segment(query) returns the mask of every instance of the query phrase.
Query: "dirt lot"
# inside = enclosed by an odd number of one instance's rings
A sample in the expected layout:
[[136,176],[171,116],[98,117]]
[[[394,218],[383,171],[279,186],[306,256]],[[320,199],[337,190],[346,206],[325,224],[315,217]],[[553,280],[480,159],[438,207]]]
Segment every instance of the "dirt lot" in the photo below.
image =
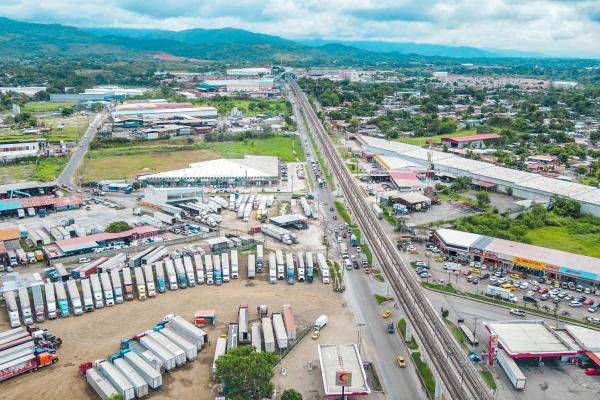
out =
[[[322,284],[317,280],[313,284],[297,283],[291,287],[281,281],[271,286],[262,277],[254,282],[254,286],[246,286],[245,279],[234,280],[220,287],[205,286],[159,294],[156,298],[141,302],[136,300],[110,308],[101,309],[82,316],[50,321],[41,325],[63,339],[63,345],[58,353],[60,359],[59,363],[46,369],[13,379],[2,384],[2,399],[42,398],[47,399],[71,399],[94,398],[93,391],[78,374],[78,367],[81,362],[103,358],[117,351],[120,340],[150,328],[166,314],[176,313],[190,320],[195,309],[216,308],[219,321],[216,327],[207,329],[212,344],[218,336],[226,333],[226,323],[237,318],[237,308],[240,303],[249,303],[252,318],[257,317],[253,310],[259,304],[268,304],[270,311],[279,310],[282,304],[291,304],[295,313],[298,328],[310,326],[320,314],[330,315],[331,325],[322,339],[331,344],[335,340],[346,341],[345,332],[355,332],[352,316],[343,305],[343,297],[333,292],[331,286]],[[198,360],[164,376],[164,388],[150,396],[154,398],[207,399],[214,398],[210,378],[214,344],[199,353]],[[322,389],[321,378],[318,367],[308,375],[304,366],[307,359],[317,361],[316,344],[307,336],[283,363],[289,368],[284,380],[277,379],[277,387],[302,389],[305,385],[310,394]],[[9,329],[5,314],[1,312],[0,331]],[[279,366],[275,371],[276,376],[281,375]]]

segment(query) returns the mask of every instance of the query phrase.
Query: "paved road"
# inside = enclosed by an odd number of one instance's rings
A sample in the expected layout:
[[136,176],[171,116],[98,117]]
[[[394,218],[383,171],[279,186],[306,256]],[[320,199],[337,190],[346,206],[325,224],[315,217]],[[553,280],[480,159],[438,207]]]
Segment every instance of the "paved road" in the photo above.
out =
[[[400,318],[400,310],[395,309],[391,304],[379,307],[374,298],[374,293],[385,294],[385,286],[377,283],[370,275],[365,275],[361,269],[357,270],[344,271],[344,280],[346,287],[345,296],[355,315],[363,359],[373,362],[385,392],[390,399],[423,399],[427,398],[408,354],[397,333],[391,334],[387,333],[386,328],[387,321],[380,316],[385,306],[394,312],[393,317],[389,319],[396,321]],[[330,228],[343,224],[343,220],[338,216],[334,205],[335,199],[331,190],[326,188],[322,189],[315,187],[314,192],[318,195],[319,205],[324,207],[321,212]],[[316,159],[311,143],[307,136],[301,115],[294,103],[294,110],[303,146],[308,159]],[[396,359],[397,355],[403,355],[409,368],[400,369],[397,364]],[[309,163],[308,172],[316,186],[316,177]],[[337,249],[337,245],[330,229],[330,243]],[[348,238],[346,240],[348,248],[352,249]],[[337,215],[337,220],[333,220],[333,215]],[[334,211],[330,211],[330,207],[334,207]],[[329,255],[340,253],[335,251]]]
[[57,180],[57,184],[69,187],[73,185],[73,176],[77,170],[95,135],[99,126],[103,123],[107,115],[105,111],[102,113],[97,115],[87,129],[73,153],[72,153],[68,163]]

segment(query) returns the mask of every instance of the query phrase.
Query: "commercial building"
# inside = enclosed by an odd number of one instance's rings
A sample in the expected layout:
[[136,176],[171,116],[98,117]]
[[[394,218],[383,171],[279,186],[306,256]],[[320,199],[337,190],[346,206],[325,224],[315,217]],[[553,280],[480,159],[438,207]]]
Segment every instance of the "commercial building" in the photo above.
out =
[[196,107],[191,103],[187,102],[177,103],[172,103],[158,100],[160,101],[130,102],[117,106],[112,113],[113,120],[122,120],[136,118],[146,119],[149,118],[173,118],[185,116],[195,117],[201,119],[208,120],[207,123],[216,123],[217,115],[217,109],[214,107]]
[[492,133],[481,133],[481,134],[458,136],[447,137],[441,139],[441,143],[445,145],[450,148],[462,148],[466,147],[473,148],[478,148],[482,149],[486,147],[490,142],[498,141],[501,137],[500,135]]
[[170,188],[163,188],[149,187],[144,189],[144,193],[143,202],[149,204],[159,206],[168,203],[193,202],[203,202],[203,191],[204,190],[192,187]]
[[275,216],[270,218],[269,223],[285,228],[289,227],[293,227],[297,229],[307,229],[308,226],[307,219],[304,215],[296,214],[285,214],[287,215]]
[[246,79],[224,80],[207,80],[197,86],[199,90],[219,90],[229,92],[268,92],[273,90],[274,86],[274,80],[271,78],[265,78],[261,79]]
[[[437,151],[431,151],[431,163],[436,174],[449,174],[455,176],[466,176],[478,181],[493,183],[496,191],[503,192],[511,191],[514,196],[544,203],[548,203],[554,195],[570,198],[580,202],[582,212],[600,216],[600,189],[577,183],[550,178],[536,174],[497,166],[493,164],[481,161],[464,158],[448,153]],[[363,151],[390,157],[397,157],[406,161],[427,167],[430,150],[416,146],[367,136],[357,136],[357,140],[363,144]]]
[[160,187],[171,186],[216,186],[220,187],[239,186],[258,186],[271,185],[277,183],[279,175],[279,162],[277,157],[265,156],[255,156],[247,155],[242,159],[219,159],[190,164],[189,168],[170,171],[140,177],[139,180],[147,184]]
[[44,246],[43,251],[48,259],[52,259],[79,254],[82,254],[90,252],[97,248],[106,246],[112,242],[119,241],[129,242],[149,237],[157,236],[158,232],[156,227],[148,225],[141,225],[130,230],[116,233],[103,233],[72,238],[57,241],[53,244]]
[[44,209],[47,211],[64,211],[70,209],[77,209],[81,207],[82,201],[81,196],[69,196],[57,197],[45,195],[44,196],[40,196],[8,199],[0,200],[0,215],[16,215],[19,210],[24,210],[32,208],[37,212],[40,209]]
[[94,86],[93,88],[87,89],[81,93],[66,93],[50,94],[50,102],[73,102],[96,101],[104,101],[114,99],[123,99],[127,97],[140,96],[144,94],[148,89],[140,88],[124,88],[119,86],[109,85],[105,85],[101,86]]
[[229,76],[254,76],[267,75],[271,74],[271,68],[258,68],[240,68],[228,69],[225,73]]
[[24,182],[20,182],[2,185],[0,185],[0,198],[28,197],[49,194],[55,191],[57,186],[55,182],[48,182],[26,181]]
[[4,162],[26,157],[36,157],[45,154],[47,146],[47,141],[44,137],[39,139],[36,139],[6,142],[0,144],[0,161]]
[[417,172],[409,171],[390,171],[389,174],[392,185],[397,190],[401,192],[407,192],[422,191],[426,185],[425,181],[420,179]]
[[580,284],[586,287],[600,287],[600,259],[532,245],[487,236],[447,229],[439,229],[434,233],[434,238],[442,249],[452,257],[464,257],[485,263],[489,265],[499,265],[534,276]]
[[371,390],[368,384],[361,357],[356,344],[326,344],[318,346],[318,352],[324,389],[324,393],[326,397],[334,396],[341,397],[342,393],[342,387],[336,384],[336,374],[341,371],[351,374],[351,382],[350,386],[344,388],[344,394],[348,396],[365,396],[370,394]]

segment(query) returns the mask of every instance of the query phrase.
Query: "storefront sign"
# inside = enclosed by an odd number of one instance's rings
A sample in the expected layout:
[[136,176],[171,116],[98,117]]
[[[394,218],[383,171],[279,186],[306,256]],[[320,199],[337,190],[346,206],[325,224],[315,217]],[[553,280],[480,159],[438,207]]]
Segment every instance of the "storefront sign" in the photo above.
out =
[[566,267],[560,267],[560,269],[559,270],[561,274],[566,274],[584,279],[595,281],[599,279],[597,274],[581,271],[574,269]]
[[525,258],[521,257],[512,257],[512,261],[513,263],[518,265],[535,269],[539,269],[543,270],[545,267],[545,263]]
[[476,248],[472,248],[474,247],[470,248],[471,253],[479,255],[483,254],[483,250]]

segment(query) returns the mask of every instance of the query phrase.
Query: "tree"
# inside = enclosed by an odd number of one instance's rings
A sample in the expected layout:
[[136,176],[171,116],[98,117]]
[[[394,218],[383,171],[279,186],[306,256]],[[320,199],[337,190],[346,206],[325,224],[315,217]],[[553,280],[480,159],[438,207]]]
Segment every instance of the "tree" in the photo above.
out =
[[132,228],[127,222],[123,221],[114,221],[107,226],[106,231],[108,233],[116,233],[126,231],[132,229]]
[[274,387],[271,381],[273,374],[272,368],[275,364],[277,359],[275,355],[265,352],[257,353],[252,346],[242,346],[230,350],[226,354],[219,357],[216,364],[217,368],[217,377],[220,382],[229,389],[227,396],[233,400],[257,400],[266,397],[271,397],[273,392]]
[[280,399],[283,400],[302,400],[302,396],[300,393],[293,389],[286,389],[282,394]]
[[442,307],[441,310],[441,314],[444,319],[447,319],[449,316],[449,310]]
[[63,117],[70,116],[74,113],[73,109],[68,107],[66,107],[61,109],[61,114]]
[[488,192],[482,191],[480,191],[476,194],[477,204],[480,208],[486,208],[490,203],[490,197]]

